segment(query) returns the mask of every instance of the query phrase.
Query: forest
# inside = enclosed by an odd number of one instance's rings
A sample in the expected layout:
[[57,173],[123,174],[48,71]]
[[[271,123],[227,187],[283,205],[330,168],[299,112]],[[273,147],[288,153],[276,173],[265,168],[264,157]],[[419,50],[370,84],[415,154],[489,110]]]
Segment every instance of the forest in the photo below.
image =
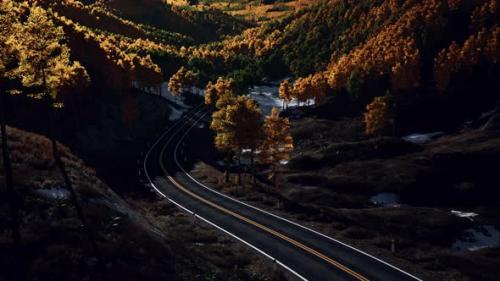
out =
[[[500,227],[497,166],[500,162],[500,2],[496,0],[295,0],[291,1],[61,0],[1,0],[0,5],[0,105],[2,158],[0,168],[0,249],[0,280],[212,280],[294,280],[286,266],[278,269],[260,255],[231,237],[176,210],[176,204],[158,197],[176,198],[169,187],[199,185],[314,229],[367,252],[423,280],[495,280],[500,258]],[[285,238],[317,251],[301,232]],[[279,223],[270,226],[249,215],[250,219],[279,238]],[[339,263],[356,270],[364,266],[339,258]],[[172,176],[155,175],[160,170],[173,170]],[[295,272],[308,274],[307,261]],[[158,156],[160,164],[149,164],[148,157]],[[141,256],[135,260],[126,254],[128,250]],[[190,192],[209,200],[195,187]],[[221,203],[222,209],[238,212]],[[169,142],[178,141],[171,152]],[[154,147],[165,142],[162,150]]]

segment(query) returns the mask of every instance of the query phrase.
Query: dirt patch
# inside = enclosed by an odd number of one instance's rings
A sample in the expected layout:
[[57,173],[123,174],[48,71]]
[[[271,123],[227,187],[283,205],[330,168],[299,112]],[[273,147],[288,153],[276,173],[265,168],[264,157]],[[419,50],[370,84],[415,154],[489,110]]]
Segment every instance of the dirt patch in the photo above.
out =
[[[452,249],[453,243],[463,235],[464,230],[479,224],[489,224],[498,225],[498,191],[492,184],[499,181],[493,169],[500,164],[500,133],[491,131],[469,130],[441,137],[424,145],[411,144],[395,138],[380,138],[368,139],[362,136],[363,130],[358,118],[334,121],[306,118],[295,122],[293,128],[296,147],[291,161],[281,173],[279,179],[279,189],[274,189],[264,174],[259,174],[257,186],[253,186],[251,177],[244,174],[241,186],[223,182],[223,171],[211,162],[197,162],[191,172],[194,177],[225,193],[306,225],[365,250],[427,280],[496,280],[495,267],[499,266],[498,247],[460,254]],[[370,197],[381,192],[392,192],[401,198],[403,204],[390,207],[378,207],[369,201]],[[479,213],[474,219],[461,218],[451,213],[452,208]],[[390,251],[393,240],[396,248],[395,254]],[[483,269],[474,271],[473,267]]]
[[[61,145],[62,158],[76,190],[84,212],[98,245],[102,263],[98,259],[77,215],[59,171],[53,163],[49,140],[42,136],[15,129],[8,128],[16,192],[20,204],[22,244],[20,249],[14,249],[10,237],[6,196],[0,196],[0,212],[4,214],[0,220],[0,260],[1,280],[22,280],[21,271],[27,280],[285,280],[283,273],[274,270],[267,261],[224,235],[187,216],[171,205],[151,194],[143,194],[141,198],[130,196],[122,198],[96,177],[94,170],[88,167],[67,148]],[[3,164],[0,158],[0,190],[5,190]]]

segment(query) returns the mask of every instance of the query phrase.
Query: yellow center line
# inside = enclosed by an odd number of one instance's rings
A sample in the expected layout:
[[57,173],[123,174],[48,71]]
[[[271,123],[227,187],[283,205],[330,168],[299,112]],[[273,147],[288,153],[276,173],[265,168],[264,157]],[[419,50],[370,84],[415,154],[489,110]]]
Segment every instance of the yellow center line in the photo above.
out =
[[160,152],[160,156],[159,160],[161,168],[169,180],[178,188],[182,191],[191,196],[210,206],[234,217],[269,233],[284,240],[309,253],[321,259],[347,273],[352,276],[358,280],[363,281],[369,281],[367,278],[345,266],[329,257],[289,237],[274,230],[239,214],[229,210],[200,196],[178,183],[174,178],[170,176],[162,161],[165,150],[167,146],[166,144]]
[[359,280],[364,281],[369,281],[367,278],[356,272],[327,256],[297,241],[282,234],[259,223],[247,218],[227,209],[204,198],[196,194],[183,186],[176,181],[170,176],[166,177],[178,188],[189,195],[201,201],[206,204],[223,212],[248,223],[261,229],[292,244],[301,249],[323,260],[345,272],[349,274]]

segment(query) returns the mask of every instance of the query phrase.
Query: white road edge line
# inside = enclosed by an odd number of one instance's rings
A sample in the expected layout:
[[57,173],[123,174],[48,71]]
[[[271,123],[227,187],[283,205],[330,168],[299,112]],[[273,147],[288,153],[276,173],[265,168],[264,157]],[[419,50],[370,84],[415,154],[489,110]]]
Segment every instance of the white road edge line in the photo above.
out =
[[264,256],[283,267],[284,268],[302,280],[307,281],[307,279],[302,276],[283,263],[271,256],[265,252],[234,234],[221,227],[207,219],[192,212],[178,203],[171,199],[167,199],[174,204],[190,213],[194,214],[195,217],[200,219],[204,221],[208,224],[233,237],[259,253]]
[[[414,279],[418,281],[423,281],[423,280],[383,260],[363,251],[331,237],[312,229],[272,213],[246,203],[222,193],[207,186],[197,180],[187,172],[183,168],[178,161],[177,157],[177,153],[178,145],[177,145],[174,152],[174,159],[178,167],[193,181],[206,189],[219,195],[253,209],[274,217],[282,220],[289,223],[306,230],[349,248],[355,251],[371,258]],[[180,143],[182,141],[189,131],[188,129],[179,142]]]
[[[190,210],[178,203],[171,199],[158,189],[151,179],[147,170],[146,162],[155,146],[157,146],[161,139],[177,125],[182,121],[179,119],[166,130],[156,141],[151,147],[146,154],[144,160],[144,168],[145,174],[152,187],[154,188],[156,192],[178,207],[186,212],[191,214],[199,218],[207,223],[212,226],[227,234],[248,246],[269,259],[281,266],[288,271],[300,279],[304,281],[309,281],[307,279],[283,263],[265,252],[257,247],[236,235],[232,233],[203,217],[196,214]],[[198,110],[195,114],[199,112]]]

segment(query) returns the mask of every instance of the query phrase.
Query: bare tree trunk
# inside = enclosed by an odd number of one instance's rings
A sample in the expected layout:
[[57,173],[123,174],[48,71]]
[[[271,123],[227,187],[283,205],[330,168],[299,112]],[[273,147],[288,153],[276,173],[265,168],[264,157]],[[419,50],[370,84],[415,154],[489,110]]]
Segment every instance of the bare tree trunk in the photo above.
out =
[[236,183],[237,185],[241,185],[241,172],[242,174],[241,167],[241,152],[238,152],[238,171]]
[[275,189],[278,189],[278,183],[277,178],[278,176],[276,172],[274,175],[274,177],[273,182],[274,180],[274,185]]
[[272,174],[273,172],[273,184],[275,189],[279,188],[278,187],[278,183],[277,178],[278,176],[276,166],[273,165]]
[[19,224],[19,215],[16,195],[14,190],[11,159],[10,158],[10,153],[8,145],[8,140],[6,128],[6,95],[5,91],[1,90],[0,91],[1,98],[0,103],[0,115],[2,147],[3,163],[5,174],[5,179],[7,198],[11,220],[10,223],[11,227],[13,244],[16,249],[19,249],[21,240],[20,235]]
[[227,169],[224,171],[224,182],[225,184],[229,182],[229,173]]
[[250,157],[251,163],[251,171],[253,180],[253,184],[255,187],[257,183],[256,180],[255,166],[254,155],[254,151],[256,150],[252,149],[251,148],[251,153]]
[[224,182],[225,184],[229,183],[230,179],[230,171],[229,173],[230,167],[230,162],[229,164],[231,157],[230,158],[229,154],[225,154],[224,162],[225,164],[224,178]]
[[104,264],[103,265],[103,260],[94,235],[92,230],[89,226],[86,219],[82,209],[79,203],[77,194],[68,175],[63,162],[60,157],[58,146],[55,136],[55,113],[54,109],[52,105],[52,100],[49,94],[48,89],[46,82],[45,70],[42,68],[43,84],[45,94],[45,98],[48,116],[49,118],[49,137],[51,142],[52,148],[52,152],[54,160],[56,165],[59,169],[63,177],[65,185],[69,190],[71,195],[71,200],[76,209],[77,215],[80,220],[87,235],[87,237],[96,256],[98,264],[97,266],[102,269]]

